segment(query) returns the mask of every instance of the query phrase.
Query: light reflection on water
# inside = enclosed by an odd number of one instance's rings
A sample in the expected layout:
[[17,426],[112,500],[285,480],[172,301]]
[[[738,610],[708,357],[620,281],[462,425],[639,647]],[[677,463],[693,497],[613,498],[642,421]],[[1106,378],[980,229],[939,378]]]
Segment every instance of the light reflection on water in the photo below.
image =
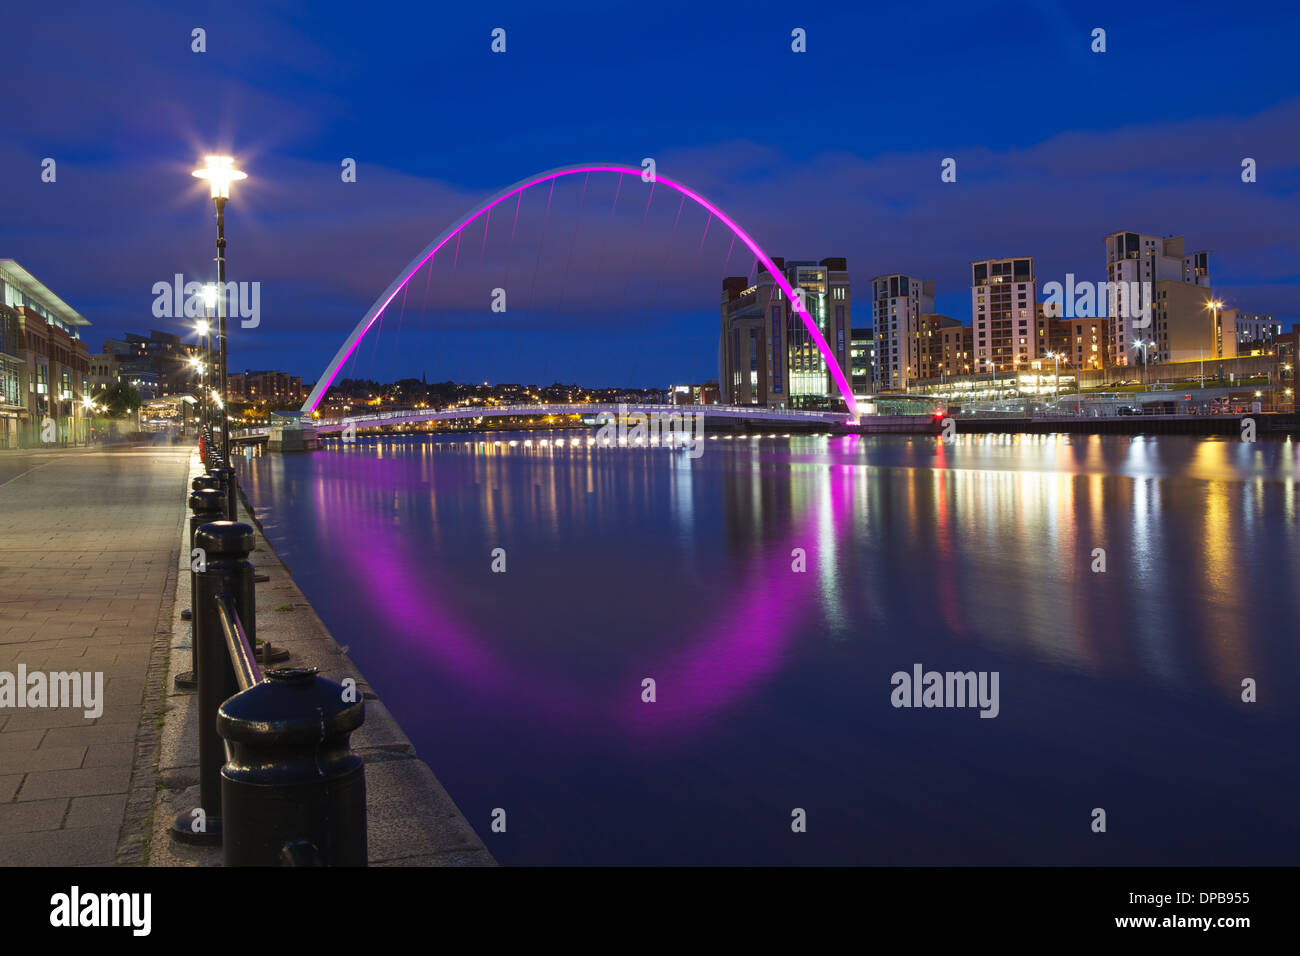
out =
[[[366,440],[306,456],[257,456],[244,463],[248,490],[300,585],[502,862],[829,863],[1297,863],[1300,835],[1289,809],[1298,779],[1294,750],[1297,613],[1296,444],[1113,436],[960,436],[955,443],[891,436],[708,441],[699,460],[668,450],[555,445],[567,433]],[[917,662],[938,670],[999,670],[1002,715],[983,721],[972,711],[892,709],[889,676]],[[1111,804],[1122,823],[1101,839],[1088,831],[1088,811]],[[487,833],[488,813],[513,805],[509,834]],[[793,839],[787,822],[792,806],[809,809],[810,831]],[[1241,681],[1256,678],[1261,701],[1241,704]],[[508,573],[490,572],[491,550],[506,549]],[[643,678],[656,679],[658,701],[641,702]],[[795,548],[806,553],[807,573],[792,572]],[[1105,549],[1105,573],[1093,573],[1095,548]]]

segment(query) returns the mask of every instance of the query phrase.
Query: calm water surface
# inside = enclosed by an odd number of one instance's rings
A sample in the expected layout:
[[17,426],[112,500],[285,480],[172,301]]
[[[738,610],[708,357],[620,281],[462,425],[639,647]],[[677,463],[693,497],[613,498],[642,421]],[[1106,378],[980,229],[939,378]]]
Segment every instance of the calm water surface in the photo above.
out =
[[[699,460],[669,449],[573,447],[574,432],[367,439],[304,456],[257,455],[239,463],[269,537],[316,609],[365,674],[498,859],[505,864],[1300,864],[1300,703],[1300,554],[1297,443],[1113,436],[960,436],[953,445],[913,437],[811,437],[709,440]],[[982,720],[975,709],[893,708],[891,675],[918,665],[937,671],[998,671],[1000,715]],[[507,833],[489,832],[494,807],[507,810]],[[1090,831],[1093,808],[1106,809],[1107,833]],[[1257,681],[1258,703],[1241,702],[1244,679]],[[791,832],[793,809],[806,811],[807,833]],[[505,549],[507,573],[491,572],[494,548]],[[642,702],[643,679],[656,681],[656,703]],[[806,573],[792,572],[794,548],[806,553]]]

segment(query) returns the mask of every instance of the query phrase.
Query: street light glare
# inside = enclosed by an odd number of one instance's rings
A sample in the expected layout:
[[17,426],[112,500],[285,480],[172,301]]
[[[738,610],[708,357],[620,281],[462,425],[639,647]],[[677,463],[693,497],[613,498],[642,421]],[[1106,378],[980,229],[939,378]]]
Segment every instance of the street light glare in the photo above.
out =
[[235,168],[233,158],[226,156],[205,156],[205,167],[193,171],[192,175],[198,178],[209,180],[211,190],[211,198],[218,199],[229,199],[230,182],[246,179],[247,174]]

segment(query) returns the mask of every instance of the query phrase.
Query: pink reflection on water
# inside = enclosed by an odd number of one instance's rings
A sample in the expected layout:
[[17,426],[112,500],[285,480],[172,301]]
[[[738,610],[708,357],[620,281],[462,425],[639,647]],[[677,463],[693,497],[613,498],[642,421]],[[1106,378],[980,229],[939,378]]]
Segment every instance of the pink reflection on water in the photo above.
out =
[[[816,614],[818,561],[836,561],[835,546],[816,548],[820,498],[829,505],[831,529],[845,527],[853,491],[847,480],[819,485],[797,528],[783,544],[767,546],[732,593],[719,596],[719,609],[695,628],[689,641],[615,686],[596,689],[566,674],[563,660],[541,673],[530,663],[527,668],[492,647],[491,638],[463,620],[398,524],[367,517],[369,510],[351,508],[333,509],[348,512],[347,537],[367,542],[365,548],[342,549],[339,555],[366,608],[374,610],[376,630],[384,634],[381,650],[412,662],[412,666],[452,672],[461,686],[502,701],[504,710],[530,713],[573,732],[597,732],[667,744],[691,736],[774,677],[787,657],[793,632]],[[807,550],[808,572],[796,573],[791,567],[793,547]],[[641,702],[642,677],[656,679],[657,702]],[[365,463],[362,471],[370,471],[376,460],[367,458],[349,465]]]

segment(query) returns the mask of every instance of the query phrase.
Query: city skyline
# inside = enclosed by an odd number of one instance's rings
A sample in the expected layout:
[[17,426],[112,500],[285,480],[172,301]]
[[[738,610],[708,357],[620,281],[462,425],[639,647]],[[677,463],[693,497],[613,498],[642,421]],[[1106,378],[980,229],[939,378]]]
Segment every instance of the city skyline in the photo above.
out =
[[[57,83],[15,77],[22,129],[0,149],[9,215],[0,227],[0,254],[18,259],[93,323],[87,340],[95,352],[104,330],[150,328],[151,285],[177,272],[201,278],[211,271],[210,210],[190,184],[189,171],[208,150],[230,151],[250,174],[230,203],[231,279],[262,283],[263,326],[231,337],[231,364],[316,377],[336,342],[412,254],[475,201],[507,182],[566,161],[615,158],[634,166],[644,157],[719,204],[772,253],[843,255],[856,282],[858,323],[871,311],[862,297],[872,277],[900,272],[936,282],[936,311],[965,321],[970,261],[1032,255],[1040,281],[1105,277],[1103,238],[1118,229],[1183,234],[1215,258],[1216,289],[1230,308],[1273,314],[1287,327],[1300,316],[1296,239],[1286,211],[1300,163],[1300,104],[1273,49],[1289,31],[1258,35],[1233,20],[1212,23],[1225,60],[1191,106],[1179,97],[1105,103],[1113,71],[1163,68],[1190,76],[1191,51],[1208,37],[1207,17],[1170,18],[1117,5],[1090,10],[1086,19],[1049,4],[1024,4],[997,30],[981,36],[981,63],[971,63],[966,40],[981,27],[974,12],[898,12],[888,49],[857,69],[869,79],[930,51],[961,61],[961,87],[952,65],[885,91],[892,123],[872,119],[881,106],[848,101],[834,77],[855,64],[854,31],[873,28],[869,15],[851,10],[838,22],[807,16],[808,54],[791,54],[785,14],[760,6],[749,19],[697,11],[698,27],[666,47],[636,41],[645,24],[631,9],[611,12],[601,35],[576,15],[554,19],[503,9],[512,44],[502,59],[490,60],[488,28],[463,13],[438,22],[450,60],[433,72],[421,71],[419,13],[408,19],[412,38],[323,15],[305,44],[298,24],[240,7],[209,26],[206,52],[190,52],[190,23],[165,10],[115,17],[94,13]],[[439,335],[421,341],[423,368],[379,354],[376,372],[391,378],[424,372],[437,379],[576,378],[592,362],[580,349],[598,326],[611,343],[599,372],[626,384],[703,379],[716,365],[716,294],[725,248],[697,268],[681,268],[645,312],[627,311],[616,322],[590,304],[613,301],[653,271],[643,257],[616,245],[585,278],[590,300],[577,303],[553,269],[526,328],[472,330],[461,290],[449,289]],[[676,51],[716,44],[718,34],[735,50],[770,54],[776,79],[764,102],[780,113],[814,97],[836,116],[834,150],[812,148],[780,123],[758,135],[749,117],[728,107],[746,99],[719,62],[688,79],[670,68]],[[556,69],[537,93],[606,102],[593,77],[621,90],[648,74],[658,95],[620,99],[606,121],[522,110],[510,72],[566,55],[583,50],[580,88]],[[69,86],[112,55],[146,63],[113,97],[69,96]],[[953,102],[1016,95],[1017,124],[983,123],[988,108],[953,110]],[[380,43],[397,44],[383,69],[344,82],[333,74]],[[496,121],[464,123],[454,150],[434,148],[438,123],[463,114]],[[436,94],[439,120],[401,123],[402,106]],[[24,10],[21,27],[52,42],[61,27],[51,15]],[[548,369],[493,368],[503,351],[543,356]],[[1015,82],[1028,62],[1055,69],[1052,90]],[[123,227],[111,257],[101,255],[100,223]],[[1088,50],[1093,22],[1110,26],[1105,54]],[[226,23],[259,26],[258,40],[234,42]],[[357,161],[356,183],[340,182],[340,162]],[[1241,182],[1241,161],[1258,162],[1258,181]],[[58,161],[56,182],[40,181],[44,158]],[[945,158],[956,158],[956,183],[940,181]],[[717,90],[682,109],[687,88]],[[640,52],[634,64],[608,52],[622,45]],[[578,236],[579,250],[599,247],[599,236]],[[680,243],[693,250],[702,218]],[[152,61],[169,84],[147,82]],[[334,108],[355,97],[366,112]],[[462,87],[457,63],[477,80]],[[1280,27],[1298,14],[1279,10]]]

